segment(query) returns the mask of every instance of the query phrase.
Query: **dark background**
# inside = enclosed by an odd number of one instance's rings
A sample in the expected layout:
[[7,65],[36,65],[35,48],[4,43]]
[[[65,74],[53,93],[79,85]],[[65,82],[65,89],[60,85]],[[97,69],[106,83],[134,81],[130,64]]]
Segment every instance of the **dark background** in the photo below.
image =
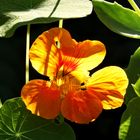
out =
[[[91,71],[91,73],[105,66],[116,65],[121,67],[126,68],[129,62],[130,57],[139,46],[139,40],[125,37],[119,35],[111,31],[103,25],[97,17],[93,10],[92,14],[86,17],[77,19],[64,20],[64,28],[66,28],[77,41],[82,41],[86,39],[96,40],[100,40],[106,45],[107,53],[106,57],[101,65]],[[21,26],[23,27],[18,28],[15,33],[13,37],[9,38],[0,38],[0,97],[4,103],[4,101],[9,98],[20,96],[21,89],[25,82],[25,56],[26,26]],[[99,140],[103,139],[112,140],[118,140],[118,133],[119,125],[122,113],[125,109],[125,104],[123,106],[117,109],[107,111],[103,110],[103,111],[96,121],[93,122],[88,125],[81,125],[70,122],[66,120],[73,128],[77,138],[77,140],[85,139],[86,140]],[[50,29],[52,27],[58,26],[58,22],[47,24],[31,25],[31,45],[40,33],[46,30]],[[30,79],[43,78],[43,76],[39,75],[30,65]],[[127,1],[120,0],[116,1],[124,6],[129,7]]]

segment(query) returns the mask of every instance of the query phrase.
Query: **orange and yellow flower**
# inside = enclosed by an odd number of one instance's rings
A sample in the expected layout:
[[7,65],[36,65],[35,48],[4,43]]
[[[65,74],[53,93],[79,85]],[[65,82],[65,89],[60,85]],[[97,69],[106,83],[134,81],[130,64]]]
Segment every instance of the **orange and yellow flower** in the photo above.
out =
[[124,70],[116,66],[109,66],[102,69],[96,72],[90,77],[88,71],[94,68],[100,64],[103,60],[106,54],[106,50],[104,44],[99,41],[86,40],[82,42],[78,42],[72,38],[68,31],[62,28],[53,28],[41,34],[35,41],[32,46],[30,50],[30,60],[33,66],[39,73],[49,77],[51,81],[47,81],[39,79],[29,81],[23,88],[21,92],[21,96],[26,106],[32,113],[47,119],[53,119],[61,113],[65,118],[74,122],[79,123],[88,123],[94,120],[99,116],[103,109],[113,109],[121,106],[123,102],[126,89],[128,85],[128,80]]

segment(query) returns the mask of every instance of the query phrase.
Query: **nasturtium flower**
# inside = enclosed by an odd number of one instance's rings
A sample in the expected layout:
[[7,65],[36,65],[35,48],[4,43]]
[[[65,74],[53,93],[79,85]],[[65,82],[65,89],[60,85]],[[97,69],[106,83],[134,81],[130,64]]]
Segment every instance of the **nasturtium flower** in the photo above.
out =
[[86,40],[82,42],[78,42],[72,38],[68,31],[62,28],[53,28],[44,32],[35,40],[31,47],[29,57],[30,55],[30,60],[35,70],[44,75],[49,77],[51,79],[48,81],[40,79],[31,80],[23,87],[21,92],[21,96],[26,106],[32,113],[47,119],[52,119],[56,118],[60,113],[67,119],[74,122],[83,124],[88,123],[95,120],[99,116],[103,109],[114,109],[121,106],[123,102],[126,89],[128,85],[128,80],[124,70],[119,67],[115,66],[109,66],[102,69],[96,72],[89,76],[89,71],[99,65],[103,60],[106,54],[106,50],[104,44],[99,41]]

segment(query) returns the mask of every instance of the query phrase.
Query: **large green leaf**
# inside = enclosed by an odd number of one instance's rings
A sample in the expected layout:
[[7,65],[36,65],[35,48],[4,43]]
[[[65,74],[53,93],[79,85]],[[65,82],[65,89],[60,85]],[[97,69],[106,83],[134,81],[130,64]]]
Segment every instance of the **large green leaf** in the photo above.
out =
[[129,103],[126,110],[123,114],[122,116],[121,123],[119,131],[119,139],[122,140],[140,140],[140,97],[135,97],[137,98],[132,99]]
[[111,30],[115,32],[124,36],[126,36],[132,38],[136,38],[140,39],[140,16],[134,11],[124,7],[117,3],[116,2],[112,3],[102,0],[93,0],[94,9],[99,19]]
[[64,123],[55,123],[55,122],[51,120],[47,120],[31,114],[31,112],[26,109],[24,104],[23,103],[20,98],[14,98],[16,99],[11,99],[6,101],[0,109],[0,140],[75,140],[75,136],[73,132],[73,131],[69,125],[63,122]]
[[139,77],[140,73],[140,46],[131,57],[130,60],[129,64],[126,70],[127,75],[129,80],[129,86],[128,86],[125,98],[126,105],[128,102],[128,101],[132,99],[134,97],[139,95],[135,93],[137,92],[135,92],[133,87],[132,84],[135,84]]
[[92,12],[92,2],[88,0],[69,0],[71,1],[65,0],[0,0],[0,36],[3,37],[8,37],[12,36],[12,35],[16,28],[17,28],[22,25],[28,24],[43,23],[47,23],[55,21],[60,19],[61,18],[65,19],[66,18],[75,18],[82,17],[86,16]]

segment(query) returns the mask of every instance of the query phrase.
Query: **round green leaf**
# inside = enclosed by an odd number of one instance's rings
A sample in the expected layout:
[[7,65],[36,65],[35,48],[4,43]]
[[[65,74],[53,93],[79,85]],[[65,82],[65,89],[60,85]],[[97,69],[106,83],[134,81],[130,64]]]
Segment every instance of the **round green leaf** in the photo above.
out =
[[75,140],[75,136],[73,131],[71,127],[67,124],[63,122],[64,123],[56,123],[52,120],[47,120],[32,114],[31,113],[31,112],[26,109],[24,104],[20,98],[15,98],[13,99],[7,100],[2,106],[0,109],[0,140]]
[[140,16],[134,11],[124,7],[117,3],[116,2],[112,3],[102,0],[93,0],[94,9],[99,19],[111,30],[119,34],[127,37],[140,39]]
[[139,133],[140,127],[140,97],[135,97],[137,98],[132,99],[129,103],[126,110],[123,114],[122,116],[121,123],[119,131],[119,139],[122,140],[139,140],[140,138],[140,131]]
[[71,1],[65,0],[0,0],[0,37],[8,37],[12,36],[16,28],[17,28],[22,25],[30,24],[43,23],[48,23],[56,21],[63,18],[63,19],[74,18],[82,17],[86,16],[92,12],[92,2],[88,0],[69,0]]
[[128,86],[125,98],[125,103],[127,104],[129,101],[130,100],[134,97],[138,96],[137,95],[134,90],[132,86],[132,84],[135,84],[139,77],[140,73],[140,46],[131,57],[130,60],[129,64],[126,70],[127,75],[129,80],[129,86]]

